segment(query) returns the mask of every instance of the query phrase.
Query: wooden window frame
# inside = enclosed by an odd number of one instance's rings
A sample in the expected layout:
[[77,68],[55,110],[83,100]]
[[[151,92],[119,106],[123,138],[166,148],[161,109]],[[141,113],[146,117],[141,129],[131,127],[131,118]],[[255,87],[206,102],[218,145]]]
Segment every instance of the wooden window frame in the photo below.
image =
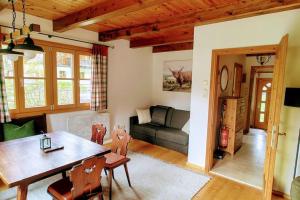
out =
[[49,47],[42,45],[41,45],[43,48],[45,52],[44,57],[44,72],[45,88],[45,100],[46,106],[27,108],[25,106],[25,87],[24,80],[27,79],[42,79],[40,78],[24,77],[24,59],[19,57],[17,67],[18,67],[18,71],[19,77],[18,75],[19,81],[19,90],[18,92],[20,97],[18,98],[20,99],[19,103],[20,107],[19,112],[22,113],[29,113],[38,111],[43,112],[41,111],[46,111],[51,109],[51,104],[52,102],[50,98],[51,98],[51,94],[48,93],[52,92],[51,90],[51,82],[50,78],[51,74],[50,66],[50,60],[48,56],[50,52]]
[[7,79],[13,79],[14,81],[14,86],[15,102],[15,107],[16,105],[15,109],[11,109],[8,111],[12,114],[18,113],[19,111],[19,103],[18,84],[19,84],[18,77],[17,67],[16,63],[19,61],[15,61],[13,64],[14,76],[12,77],[8,77],[4,75],[4,78]]
[[88,79],[81,79],[80,76],[80,57],[81,55],[86,56],[91,56],[92,59],[92,56],[90,52],[82,51],[77,51],[76,54],[76,59],[78,63],[78,74],[76,82],[77,86],[78,84],[77,93],[77,97],[76,97],[78,100],[78,105],[77,107],[84,109],[89,109],[90,107],[90,103],[81,103],[80,100],[80,80],[92,80],[92,78]]
[[[76,61],[75,55],[75,51],[66,49],[59,48],[55,48],[54,50],[53,48],[53,57],[52,59],[54,63],[53,68],[53,80],[54,104],[54,110],[61,109],[75,108],[78,104],[76,96],[77,96],[76,91],[76,82],[75,80],[78,75],[77,70],[78,64]],[[73,66],[73,74],[72,78],[58,78],[57,75],[57,53],[59,52],[61,53],[72,54],[73,60],[72,62]],[[59,105],[58,102],[58,80],[69,80],[73,81],[73,104]]]
[[[45,52],[45,84],[46,106],[42,107],[25,108],[25,93],[23,85],[24,83],[23,62],[23,58],[19,58],[18,61],[14,62],[14,73],[15,93],[16,109],[11,109],[10,114],[12,118],[16,118],[30,116],[39,115],[45,113],[57,113],[77,111],[83,110],[87,110],[91,107],[89,103],[80,103],[80,59],[80,55],[88,55],[92,56],[91,49],[87,48],[70,45],[51,42],[40,40],[34,39],[35,43],[40,46],[42,46]],[[74,103],[70,105],[57,105],[57,84],[56,63],[57,61],[56,56],[56,52],[64,52],[73,54],[73,74],[73,85]]]

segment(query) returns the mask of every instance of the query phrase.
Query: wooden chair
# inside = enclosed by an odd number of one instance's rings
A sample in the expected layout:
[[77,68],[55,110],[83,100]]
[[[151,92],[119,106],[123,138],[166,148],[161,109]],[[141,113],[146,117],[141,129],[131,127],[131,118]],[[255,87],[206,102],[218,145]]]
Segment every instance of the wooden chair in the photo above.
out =
[[103,124],[94,124],[96,125],[92,125],[92,132],[91,141],[101,145],[103,145],[103,141],[105,134],[106,136],[106,131],[107,131]]
[[85,200],[90,199],[97,196],[102,200],[103,198],[101,182],[101,173],[104,167],[105,163],[105,157],[93,157],[83,161],[80,165],[74,166],[70,172],[70,176],[62,179],[52,184],[48,188],[48,192],[54,199],[59,200]]
[[130,179],[129,176],[128,171],[127,164],[130,160],[130,159],[126,157],[127,153],[127,147],[129,142],[131,138],[130,136],[125,130],[121,129],[115,129],[112,133],[112,140],[111,153],[104,155],[106,159],[105,165],[104,169],[109,171],[109,199],[111,199],[112,193],[112,178],[114,178],[114,174],[113,170],[118,167],[122,165],[124,165],[124,167],[126,174],[129,186],[131,187]]

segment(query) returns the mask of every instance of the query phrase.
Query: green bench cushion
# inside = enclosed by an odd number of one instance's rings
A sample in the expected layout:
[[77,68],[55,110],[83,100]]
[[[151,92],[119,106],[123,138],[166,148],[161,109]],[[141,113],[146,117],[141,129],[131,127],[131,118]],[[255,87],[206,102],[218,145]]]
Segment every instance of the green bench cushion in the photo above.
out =
[[4,126],[4,141],[7,141],[22,138],[35,135],[34,122],[32,119],[31,121],[30,121],[26,123],[21,126],[16,125],[11,123],[5,123]]

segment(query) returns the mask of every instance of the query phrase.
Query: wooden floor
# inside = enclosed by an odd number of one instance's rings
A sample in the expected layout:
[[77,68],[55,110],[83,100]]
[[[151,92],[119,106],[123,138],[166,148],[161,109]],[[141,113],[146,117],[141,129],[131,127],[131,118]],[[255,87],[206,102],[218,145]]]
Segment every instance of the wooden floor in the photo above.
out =
[[[258,200],[262,199],[260,191],[254,188],[225,179],[220,177],[214,176],[211,181],[194,196],[193,200]],[[183,154],[164,148],[141,141],[137,140],[132,140],[129,145],[129,150],[132,151],[145,154],[164,161],[177,165],[177,166],[192,170],[198,173],[203,173],[201,169],[187,164],[187,156]],[[284,198],[273,196],[272,200],[284,200]]]

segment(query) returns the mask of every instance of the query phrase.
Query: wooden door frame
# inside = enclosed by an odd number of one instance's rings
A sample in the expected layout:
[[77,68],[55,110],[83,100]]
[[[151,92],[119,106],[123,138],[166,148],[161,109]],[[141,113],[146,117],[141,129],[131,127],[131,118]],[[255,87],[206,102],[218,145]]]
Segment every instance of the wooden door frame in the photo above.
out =
[[[246,129],[244,129],[244,133],[249,133],[250,125],[251,107],[252,102],[252,98],[254,83],[255,74],[258,73],[273,73],[274,65],[267,65],[265,66],[251,66],[250,78],[249,89],[249,95],[247,105],[247,111],[246,122],[246,126],[245,124]],[[269,71],[262,71],[264,70],[268,69],[267,70]]]
[[[255,104],[253,105],[255,105],[254,109],[255,107],[254,114],[254,126],[256,122],[255,122],[257,115],[257,105],[258,101],[257,100],[257,95],[258,95],[256,92],[255,100]],[[258,84],[259,80],[273,80],[273,78],[257,78],[256,81],[256,91],[258,91]],[[265,118],[268,119],[268,118],[269,117]],[[256,128],[255,125],[254,127]],[[271,98],[270,96],[269,98]]]
[[213,156],[216,138],[217,121],[218,105],[218,98],[217,94],[219,82],[219,77],[218,79],[219,71],[219,57],[226,55],[237,55],[258,54],[265,53],[272,54],[276,54],[280,45],[276,44],[274,45],[268,45],[248,47],[234,48],[222,49],[218,49],[212,50],[212,60],[211,77],[209,101],[208,123],[208,127],[206,147],[205,171],[207,173],[212,169],[213,165]]

